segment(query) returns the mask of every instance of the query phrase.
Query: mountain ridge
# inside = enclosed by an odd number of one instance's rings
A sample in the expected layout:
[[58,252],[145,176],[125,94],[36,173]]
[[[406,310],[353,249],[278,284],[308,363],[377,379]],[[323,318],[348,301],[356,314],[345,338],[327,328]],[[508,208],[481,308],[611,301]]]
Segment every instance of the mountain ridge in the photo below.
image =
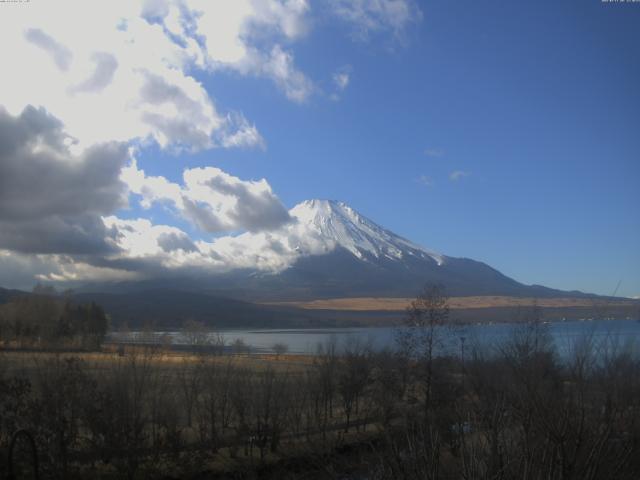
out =
[[[171,330],[181,328],[188,319],[201,322],[210,328],[226,329],[243,328],[322,328],[396,325],[402,321],[409,298],[381,299],[344,299],[312,302],[306,305],[302,302],[271,304],[260,304],[223,297],[209,293],[175,289],[149,288],[118,293],[92,292],[67,293],[74,302],[81,303],[95,302],[104,308],[110,319],[111,328],[117,329],[126,326],[133,329]],[[451,322],[473,323],[484,322],[515,322],[524,320],[523,314],[535,304],[540,307],[541,318],[545,320],[555,320],[597,317],[636,318],[640,307],[640,301],[613,299],[599,297],[591,303],[592,298],[547,300],[483,297],[471,298],[451,297]],[[27,291],[7,290],[0,287],[0,306],[16,297],[32,295]],[[364,300],[366,304],[358,306],[355,302]],[[389,300],[394,303],[391,309],[388,304]]]
[[164,277],[146,280],[115,283],[90,283],[81,287],[80,292],[99,291],[122,292],[172,288],[195,291],[253,302],[288,301],[357,297],[414,297],[426,283],[441,283],[451,296],[472,296],[483,295],[550,298],[568,297],[598,297],[593,294],[576,291],[565,291],[538,285],[526,285],[511,278],[485,263],[468,258],[447,256],[417,244],[386,229],[341,201],[313,199],[301,202],[288,211],[293,221],[285,228],[267,233],[271,243],[287,249],[287,255],[294,254],[288,266],[274,271],[243,267],[217,273],[210,272],[195,274],[168,273]]

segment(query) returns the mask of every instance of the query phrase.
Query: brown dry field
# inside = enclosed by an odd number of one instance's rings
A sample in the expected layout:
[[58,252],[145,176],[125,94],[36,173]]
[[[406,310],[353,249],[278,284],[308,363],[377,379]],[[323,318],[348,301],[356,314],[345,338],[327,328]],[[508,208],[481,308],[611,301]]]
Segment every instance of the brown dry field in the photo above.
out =
[[130,361],[134,356],[141,361],[145,358],[156,368],[170,369],[177,368],[190,364],[194,365],[201,361],[214,362],[223,366],[230,362],[236,367],[242,367],[252,370],[259,371],[270,367],[282,371],[286,371],[293,374],[303,372],[313,365],[314,357],[310,355],[242,354],[227,354],[218,356],[207,354],[200,355],[187,352],[163,351],[136,346],[127,346],[125,356],[119,356],[114,345],[105,344],[100,352],[64,351],[56,352],[20,350],[0,350],[0,373],[11,374],[28,374],[38,369],[39,365],[46,364],[57,358],[79,358],[87,363],[89,368],[97,371],[109,369],[119,363]]
[[[535,304],[541,307],[549,308],[568,307],[596,307],[606,305],[611,307],[616,306],[631,306],[638,305],[638,301],[628,300],[617,300],[613,302],[607,302],[586,298],[563,298],[541,299],[519,297],[497,296],[470,296],[466,297],[453,297],[448,301],[451,309],[491,308],[502,307],[528,307]],[[409,298],[367,297],[356,297],[352,298],[342,298],[306,301],[286,302],[273,302],[267,304],[296,307],[305,309],[316,310],[372,311],[403,311],[413,299]]]

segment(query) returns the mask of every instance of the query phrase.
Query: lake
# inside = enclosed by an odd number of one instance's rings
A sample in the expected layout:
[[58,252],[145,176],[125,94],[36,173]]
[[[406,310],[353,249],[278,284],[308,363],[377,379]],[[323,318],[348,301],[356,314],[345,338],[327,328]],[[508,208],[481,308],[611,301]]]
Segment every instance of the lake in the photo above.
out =
[[[397,331],[396,327],[360,327],[354,328],[289,329],[244,329],[222,330],[216,332],[222,335],[227,346],[240,339],[246,344],[252,353],[270,353],[274,351],[274,345],[278,343],[286,345],[289,353],[300,354],[314,354],[319,344],[336,341],[339,350],[352,341],[370,345],[377,350],[394,347]],[[625,346],[637,349],[640,345],[640,320],[585,320],[577,321],[554,322],[545,324],[558,350],[561,354],[570,352],[576,340],[589,335],[596,345],[612,345]],[[448,327],[441,327],[440,336],[443,340],[443,350],[459,352],[463,342],[466,348],[477,346],[497,346],[509,339],[515,329],[522,328],[522,324],[499,323]],[[175,346],[187,346],[189,342],[185,336],[179,331],[167,332],[114,332],[109,335],[109,340],[118,343],[160,343],[163,335]]]

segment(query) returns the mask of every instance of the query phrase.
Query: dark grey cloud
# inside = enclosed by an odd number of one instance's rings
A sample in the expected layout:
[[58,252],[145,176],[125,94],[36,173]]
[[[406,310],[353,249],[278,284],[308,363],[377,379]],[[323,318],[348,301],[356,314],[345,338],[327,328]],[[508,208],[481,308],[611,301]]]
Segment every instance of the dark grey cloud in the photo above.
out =
[[16,118],[0,107],[0,248],[33,253],[75,253],[104,252],[110,250],[109,234],[99,217],[126,205],[127,186],[119,179],[121,169],[129,159],[127,145],[114,142],[95,145],[79,155],[73,155],[65,144],[71,139],[65,135],[61,122],[43,110],[29,106]]
[[145,81],[140,90],[140,95],[143,100],[148,103],[158,105],[166,103],[172,103],[179,106],[191,109],[195,107],[197,103],[187,96],[185,92],[177,86],[169,83],[163,77],[149,72],[145,72]]
[[139,274],[143,277],[150,278],[159,277],[169,270],[161,264],[161,258],[152,256],[150,257],[113,257],[94,255],[89,255],[85,256],[75,256],[73,261],[80,261],[85,263],[94,267],[111,269],[123,272],[127,272]]
[[35,141],[51,146],[54,150],[59,150],[64,148],[64,144],[65,136],[63,132],[63,124],[56,118],[47,114],[44,109],[37,109],[30,106],[25,109],[19,117],[14,117],[10,115],[0,105],[0,159],[16,154],[20,147]]
[[16,252],[40,254],[101,254],[114,253],[118,251],[113,242],[108,241],[112,238],[113,232],[106,229],[99,217],[90,215],[72,216],[53,215],[48,217],[35,220],[15,221],[0,221],[0,247]]
[[214,233],[223,232],[229,230],[229,227],[221,219],[218,215],[209,209],[207,205],[189,199],[183,196],[183,200],[184,216],[196,225],[200,229],[207,232]]
[[172,232],[170,233],[164,233],[160,234],[157,241],[159,246],[166,252],[170,252],[181,249],[187,252],[197,251],[197,247],[187,235],[183,233],[179,233]]
[[25,38],[30,42],[50,54],[58,68],[64,71],[68,70],[73,56],[71,51],[63,45],[58,42],[53,38],[41,30],[36,28],[32,28],[25,31]]
[[224,176],[218,176],[208,180],[207,185],[215,191],[236,198],[236,207],[229,211],[228,215],[240,228],[252,231],[272,230],[280,227],[292,220],[287,210],[277,197],[269,191],[256,192],[251,190],[247,183],[230,183]]
[[159,131],[167,138],[179,146],[187,146],[193,150],[210,147],[212,143],[209,130],[201,126],[210,123],[210,116],[206,110],[206,106],[203,102],[193,99],[179,86],[169,83],[164,77],[145,71],[143,73],[145,80],[140,90],[140,98],[143,103],[155,105],[173,104],[181,116],[168,116],[147,112],[143,113],[142,120]]

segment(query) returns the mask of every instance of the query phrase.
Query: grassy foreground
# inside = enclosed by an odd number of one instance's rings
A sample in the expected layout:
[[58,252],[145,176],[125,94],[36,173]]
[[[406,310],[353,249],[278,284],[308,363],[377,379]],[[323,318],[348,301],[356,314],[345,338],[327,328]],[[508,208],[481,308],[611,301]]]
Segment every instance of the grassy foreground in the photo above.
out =
[[[576,339],[571,358],[560,362],[543,324],[533,323],[524,326],[500,347],[488,352],[470,346],[457,358],[435,358],[429,354],[428,345],[440,341],[423,330],[396,352],[376,352],[359,343],[347,344],[340,355],[336,343],[321,344],[316,355],[219,355],[177,352],[159,348],[131,347],[122,352],[108,348],[95,352],[40,352],[6,351],[0,353],[0,456],[6,458],[13,433],[24,428],[35,441],[40,478],[194,478],[203,479],[234,478],[382,479],[541,479],[637,479],[640,471],[640,361],[634,346],[621,340],[597,345],[588,338]],[[1,464],[3,479],[11,468],[28,478],[35,467],[28,444],[23,436],[15,445],[13,461]]]

